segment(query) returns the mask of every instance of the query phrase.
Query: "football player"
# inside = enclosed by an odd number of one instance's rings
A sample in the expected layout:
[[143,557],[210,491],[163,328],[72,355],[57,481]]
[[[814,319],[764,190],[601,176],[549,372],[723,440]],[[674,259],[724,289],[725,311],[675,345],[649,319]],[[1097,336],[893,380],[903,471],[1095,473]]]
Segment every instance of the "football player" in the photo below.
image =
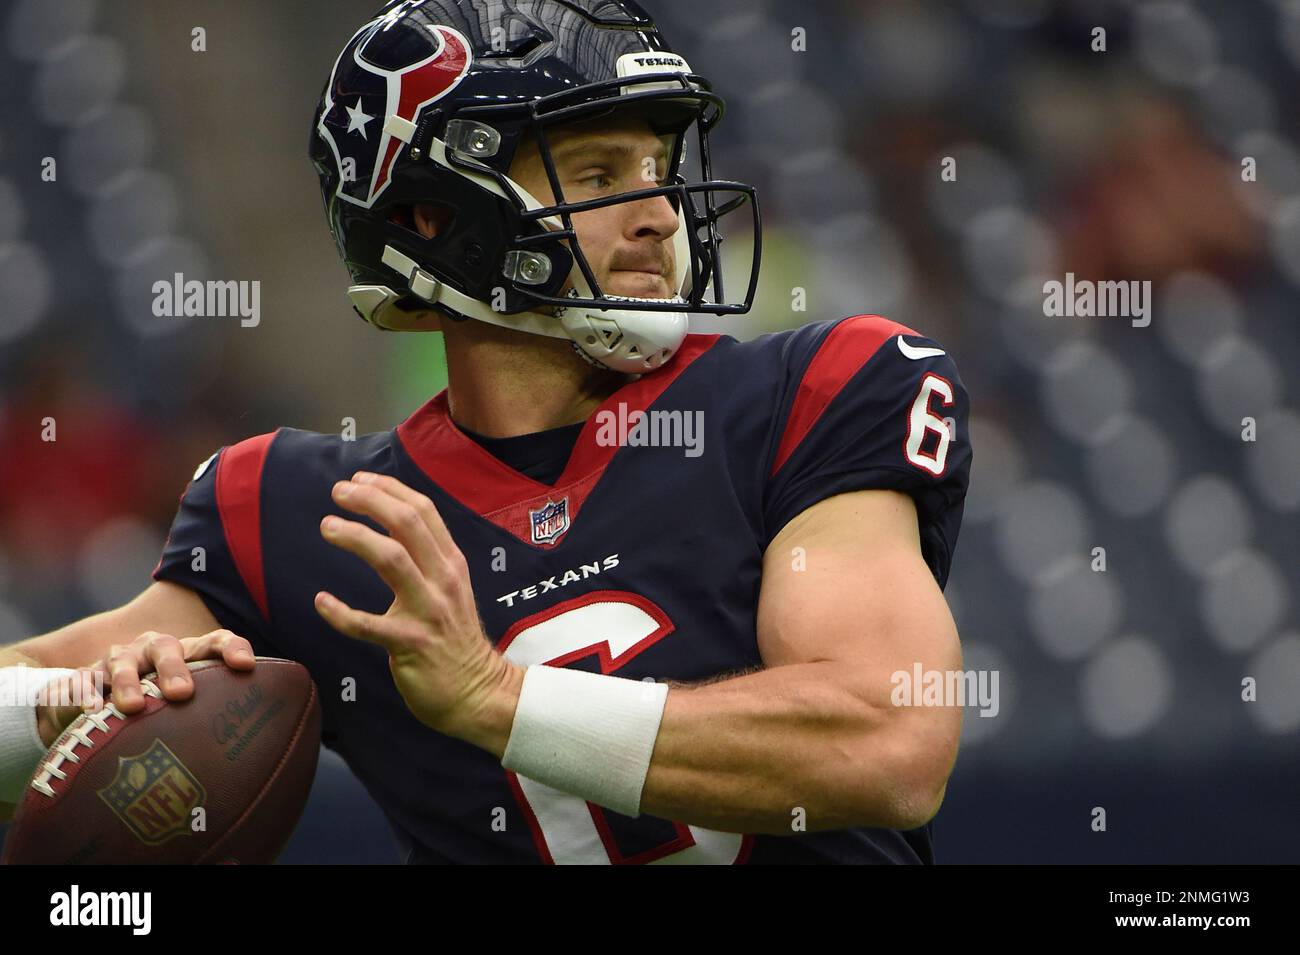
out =
[[[129,714],[142,706],[138,674],[154,669],[171,700],[193,692],[184,661],[213,656],[247,669],[255,654],[291,658],[307,665],[322,692],[325,742],[345,759],[390,820],[412,862],[680,863],[933,861],[931,830],[959,744],[960,709],[894,705],[895,674],[960,668],[958,633],[941,592],[957,538],[971,457],[965,389],[943,348],[901,324],[864,314],[752,339],[688,333],[687,313],[736,314],[750,309],[758,275],[760,218],[752,187],[711,178],[709,140],[724,103],[666,42],[642,8],[626,0],[409,0],[389,6],[355,33],[335,60],[310,130],[329,226],[353,280],[348,294],[358,315],[383,330],[443,332],[450,385],[394,429],[352,440],[285,427],[223,448],[194,473],[150,586],[131,604],[20,644],[0,656],[12,680],[72,679],[89,661],[111,681],[114,703]],[[0,715],[0,798],[10,801],[74,707]],[[728,299],[719,242],[738,219],[753,251],[746,283]]]

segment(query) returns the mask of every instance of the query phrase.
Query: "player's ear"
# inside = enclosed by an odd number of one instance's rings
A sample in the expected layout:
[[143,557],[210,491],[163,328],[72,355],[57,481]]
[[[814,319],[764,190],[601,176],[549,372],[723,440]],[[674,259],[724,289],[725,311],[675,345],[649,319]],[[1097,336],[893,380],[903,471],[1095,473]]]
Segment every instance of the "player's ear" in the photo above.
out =
[[420,235],[427,239],[435,237],[449,226],[454,215],[454,211],[445,205],[434,203],[417,203],[411,209],[412,220],[411,225]]

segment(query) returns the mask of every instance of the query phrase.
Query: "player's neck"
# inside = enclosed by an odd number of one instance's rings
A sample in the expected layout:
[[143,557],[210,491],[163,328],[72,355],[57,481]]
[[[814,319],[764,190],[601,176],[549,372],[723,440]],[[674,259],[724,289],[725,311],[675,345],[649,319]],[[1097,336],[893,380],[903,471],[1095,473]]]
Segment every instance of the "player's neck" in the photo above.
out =
[[593,367],[575,354],[568,340],[545,338],[472,321],[444,330],[448,370],[448,401],[452,419],[459,425],[487,437],[501,438],[533,433],[585,421],[608,396],[631,380],[630,376]]

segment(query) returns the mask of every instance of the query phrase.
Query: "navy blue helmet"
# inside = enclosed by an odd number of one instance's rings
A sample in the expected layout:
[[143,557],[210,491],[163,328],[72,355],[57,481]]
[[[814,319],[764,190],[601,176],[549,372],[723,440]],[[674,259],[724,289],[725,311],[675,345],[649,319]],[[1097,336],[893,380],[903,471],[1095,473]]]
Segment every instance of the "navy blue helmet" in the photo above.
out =
[[[337,58],[315,114],[310,145],[333,235],[354,282],[348,293],[360,317],[384,329],[407,330],[436,327],[429,313],[456,320],[473,319],[571,341],[591,362],[623,372],[645,373],[670,358],[687,333],[687,312],[744,313],[752,306],[761,258],[761,222],[755,189],[747,184],[711,179],[708,136],[724,114],[724,101],[666,43],[646,12],[628,0],[403,0],[388,5],[354,34]],[[571,216],[576,212],[665,195],[679,216],[672,242],[679,287],[672,298],[636,298],[605,293],[578,243]],[[547,137],[563,124],[614,114],[632,110],[670,143],[667,177],[646,188],[579,202],[565,202]],[[743,226],[753,229],[743,297],[730,302],[722,276],[720,218],[740,209]],[[537,145],[555,201],[546,206],[507,175],[518,147],[525,139]],[[430,202],[441,210],[437,234],[426,239],[401,211]],[[698,175],[687,176],[688,138],[698,152]]]

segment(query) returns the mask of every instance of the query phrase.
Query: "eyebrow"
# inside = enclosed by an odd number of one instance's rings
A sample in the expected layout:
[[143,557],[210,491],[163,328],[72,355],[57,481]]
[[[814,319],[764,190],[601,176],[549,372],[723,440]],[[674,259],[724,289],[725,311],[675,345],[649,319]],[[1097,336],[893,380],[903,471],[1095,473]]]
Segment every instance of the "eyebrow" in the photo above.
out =
[[[589,152],[598,156],[634,156],[638,154],[644,155],[638,147],[628,144],[618,144],[577,140],[571,140],[556,147],[551,150],[552,158],[558,161],[566,159],[578,152]],[[657,140],[657,148],[652,156],[657,160],[667,159],[667,150],[661,140]]]

